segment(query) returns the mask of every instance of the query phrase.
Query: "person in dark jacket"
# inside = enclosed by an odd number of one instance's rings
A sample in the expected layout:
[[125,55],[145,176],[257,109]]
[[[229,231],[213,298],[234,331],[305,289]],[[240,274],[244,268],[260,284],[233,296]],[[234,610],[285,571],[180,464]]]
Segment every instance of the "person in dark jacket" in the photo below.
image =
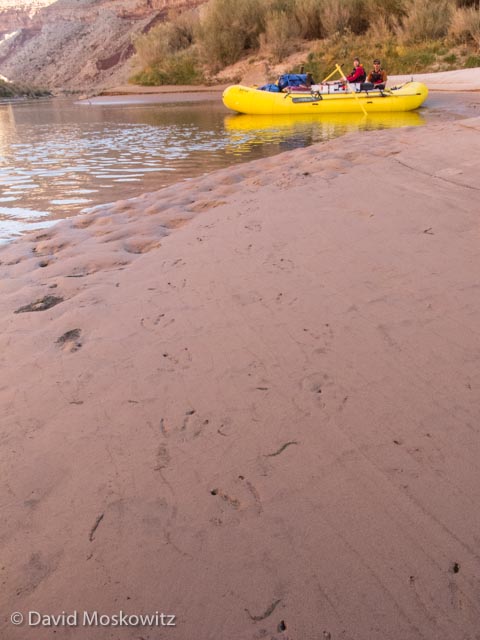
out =
[[385,71],[381,67],[381,62],[379,59],[375,59],[373,63],[373,68],[370,72],[367,77],[367,82],[373,84],[374,88],[379,89],[384,89],[387,79],[387,75]]
[[366,74],[365,70],[358,57],[355,57],[353,60],[354,67],[351,73],[347,77],[347,81],[350,83],[359,83],[364,82],[366,78]]

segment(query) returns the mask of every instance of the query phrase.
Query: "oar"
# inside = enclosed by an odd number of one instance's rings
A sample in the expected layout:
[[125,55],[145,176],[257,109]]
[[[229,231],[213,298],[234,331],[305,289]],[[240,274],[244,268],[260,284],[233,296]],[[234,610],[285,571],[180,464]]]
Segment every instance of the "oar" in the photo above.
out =
[[[337,73],[337,69],[333,69],[335,70],[330,74],[323,80],[321,84],[325,83],[326,82],[336,73]],[[338,65],[337,66],[338,68]]]
[[357,101],[364,114],[364,115],[368,115],[366,110],[364,106],[360,101],[357,95],[356,94],[355,90],[352,90],[350,84],[344,74],[341,68],[337,63],[336,66],[336,71],[338,71],[346,83],[348,88],[350,92],[352,92],[354,97]]

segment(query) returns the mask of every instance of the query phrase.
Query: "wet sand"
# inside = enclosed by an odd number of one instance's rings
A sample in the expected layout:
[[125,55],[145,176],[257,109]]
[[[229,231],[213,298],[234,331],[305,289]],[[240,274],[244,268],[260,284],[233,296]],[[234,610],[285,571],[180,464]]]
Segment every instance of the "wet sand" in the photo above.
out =
[[116,202],[0,249],[1,458],[2,468],[2,639],[38,639],[38,629],[9,625],[9,612],[35,610],[46,614],[81,611],[176,614],[176,628],[43,628],[41,638],[119,639],[173,637],[183,640],[388,640],[447,640],[478,637],[480,436],[479,384],[480,326],[478,227],[480,153],[480,118],[408,128],[361,133],[221,171],[130,200]]
[[155,91],[147,92],[141,91],[141,88],[136,87],[134,92],[123,91],[120,89],[104,93],[102,95],[80,99],[79,104],[89,105],[144,104],[153,104],[151,103],[164,104],[194,102],[201,102],[219,100],[224,87],[214,90],[210,89],[206,90],[188,91],[184,89],[169,87],[165,90],[161,92],[162,87],[155,87]]

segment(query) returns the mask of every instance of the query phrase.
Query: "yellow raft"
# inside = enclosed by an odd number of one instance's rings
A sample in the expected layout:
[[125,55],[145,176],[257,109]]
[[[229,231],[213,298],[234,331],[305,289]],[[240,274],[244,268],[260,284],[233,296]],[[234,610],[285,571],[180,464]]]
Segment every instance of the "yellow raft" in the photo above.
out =
[[402,112],[411,111],[421,106],[428,96],[428,89],[423,83],[415,82],[408,82],[397,88],[356,92],[333,93],[307,92],[271,92],[235,84],[224,91],[222,99],[225,106],[232,110],[243,114],[258,115],[324,114],[329,113],[359,113]]

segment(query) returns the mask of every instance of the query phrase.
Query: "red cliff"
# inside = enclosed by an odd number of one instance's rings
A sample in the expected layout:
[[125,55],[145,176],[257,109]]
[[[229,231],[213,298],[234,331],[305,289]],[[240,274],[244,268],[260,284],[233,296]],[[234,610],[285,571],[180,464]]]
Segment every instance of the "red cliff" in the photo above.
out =
[[39,0],[35,2],[16,2],[13,7],[0,3],[0,35],[16,33],[0,43],[0,73],[12,80],[52,88],[80,90],[103,86],[124,81],[130,72],[129,60],[134,52],[133,41],[135,36],[148,31],[152,26],[167,18],[169,10],[191,8],[201,4],[204,0],[60,0],[44,6],[50,0]]

